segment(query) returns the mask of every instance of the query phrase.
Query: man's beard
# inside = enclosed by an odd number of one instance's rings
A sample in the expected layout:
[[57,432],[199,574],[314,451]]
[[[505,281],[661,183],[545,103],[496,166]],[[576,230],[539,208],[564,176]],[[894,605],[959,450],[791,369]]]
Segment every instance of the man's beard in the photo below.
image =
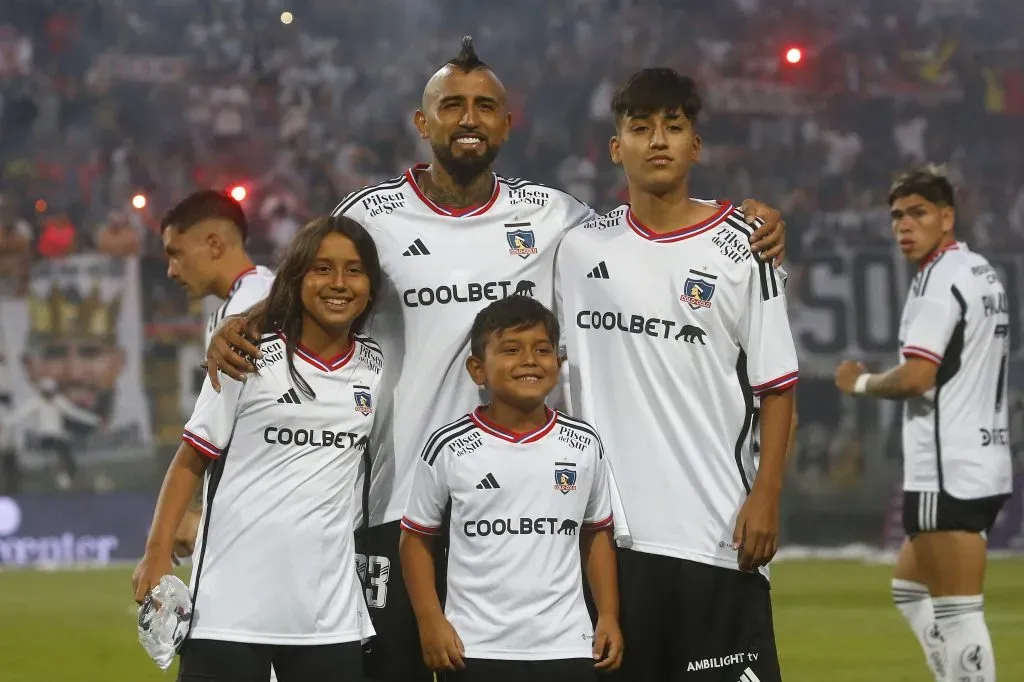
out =
[[451,141],[443,144],[432,144],[432,149],[439,164],[453,179],[458,184],[464,186],[469,185],[482,174],[489,170],[500,150],[500,146],[494,146],[490,144],[485,144],[485,149],[483,153],[477,156],[468,155],[456,156],[452,153]]

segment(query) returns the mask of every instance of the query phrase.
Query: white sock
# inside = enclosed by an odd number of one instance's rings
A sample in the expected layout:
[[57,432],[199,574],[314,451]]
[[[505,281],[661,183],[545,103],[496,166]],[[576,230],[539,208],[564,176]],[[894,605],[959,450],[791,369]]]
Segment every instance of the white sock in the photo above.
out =
[[964,680],[971,682],[996,682],[995,660],[990,635],[984,618],[983,595],[937,597],[932,600],[936,620],[944,641],[950,680],[957,682]]
[[946,650],[935,620],[932,602],[927,587],[921,583],[900,579],[892,579],[891,586],[893,602],[908,623],[924,652],[927,664],[937,682],[947,682]]

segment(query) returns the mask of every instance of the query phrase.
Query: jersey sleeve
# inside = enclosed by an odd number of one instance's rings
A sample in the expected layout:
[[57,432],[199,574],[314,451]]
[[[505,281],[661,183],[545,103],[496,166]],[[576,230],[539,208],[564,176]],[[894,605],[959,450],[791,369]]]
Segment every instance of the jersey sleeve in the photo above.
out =
[[902,356],[909,358],[921,358],[937,365],[941,364],[944,353],[963,310],[962,305],[963,297],[954,281],[936,271],[929,280],[925,280],[924,290],[920,295],[909,300],[907,304],[907,323],[902,341]]
[[788,318],[784,282],[774,267],[755,256],[749,261],[752,265],[745,322],[741,322],[738,340],[746,355],[747,374],[751,389],[756,397],[772,392],[783,391],[794,386],[798,379],[798,362],[791,329]]
[[431,447],[432,437],[416,462],[412,488],[400,525],[405,530],[423,535],[433,536],[441,534],[442,517],[450,496],[450,490],[447,480],[447,462],[442,447]]
[[227,448],[232,438],[242,391],[245,384],[221,374],[221,392],[216,392],[207,376],[191,416],[184,428],[182,440],[202,455],[211,459],[218,459]]
[[595,464],[595,473],[586,508],[583,523],[584,528],[590,530],[598,530],[612,527],[613,519],[607,459],[603,456],[603,447],[599,441],[596,445],[597,453],[597,460]]

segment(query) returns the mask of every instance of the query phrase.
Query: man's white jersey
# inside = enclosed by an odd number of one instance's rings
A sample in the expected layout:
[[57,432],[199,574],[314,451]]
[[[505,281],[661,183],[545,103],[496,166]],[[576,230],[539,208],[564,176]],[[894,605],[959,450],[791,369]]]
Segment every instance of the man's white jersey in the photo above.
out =
[[591,657],[593,629],[583,597],[579,534],[582,530],[608,528],[612,523],[611,505],[601,442],[595,430],[588,424],[552,410],[546,425],[534,432],[516,435],[484,419],[478,410],[430,434],[415,467],[413,489],[401,524],[405,530],[434,536],[442,532],[442,517],[450,498],[451,508],[445,613],[463,643],[468,658],[535,660]]
[[244,312],[267,296],[274,281],[275,274],[264,266],[255,266],[238,275],[234,281],[227,296],[217,309],[209,315],[206,328],[203,351],[208,348],[214,332],[219,324],[228,316],[239,314]]
[[784,289],[773,268],[752,255],[747,241],[752,229],[733,206],[725,203],[710,220],[669,233],[655,234],[638,222],[626,205],[567,233],[556,260],[556,294],[570,366],[573,406],[602,433],[635,550],[737,569],[737,555],[731,543],[736,517],[757,474],[749,439],[755,396],[792,387],[797,381],[797,357],[787,317]]
[[552,302],[554,252],[565,230],[592,217],[593,210],[563,192],[526,181],[495,176],[494,191],[485,205],[457,212],[437,206],[421,192],[414,177],[427,166],[417,166],[396,179],[351,194],[334,210],[361,223],[374,238],[386,280],[369,331],[380,342],[390,367],[384,379],[388,396],[394,393],[394,403],[382,404],[372,441],[374,447],[368,520],[372,527],[401,519],[411,486],[416,455],[429,433],[487,401],[465,371],[471,325],[477,313],[489,303],[513,294],[529,295],[550,307]]
[[352,520],[357,502],[354,479],[374,421],[374,405],[380,395],[382,356],[376,342],[360,335],[345,354],[327,361],[299,347],[294,352],[294,366],[316,394],[314,399],[305,395],[290,377],[283,336],[267,335],[261,341],[262,358],[256,361],[258,372],[239,383],[222,374],[219,394],[206,382],[182,439],[210,459],[204,493],[204,508],[191,583],[195,604],[191,638],[259,643],[308,645],[356,641],[373,634],[356,573]]
[[904,407],[903,445],[904,459],[904,489],[910,491],[945,492],[957,498],[970,499],[1010,493],[1012,488],[1012,464],[1008,433],[1009,413],[1007,401],[1009,338],[1009,305],[1003,285],[988,260],[957,242],[937,253],[917,272],[904,308],[900,328],[901,362],[910,357],[925,359],[938,365],[935,387],[923,396],[906,400]]

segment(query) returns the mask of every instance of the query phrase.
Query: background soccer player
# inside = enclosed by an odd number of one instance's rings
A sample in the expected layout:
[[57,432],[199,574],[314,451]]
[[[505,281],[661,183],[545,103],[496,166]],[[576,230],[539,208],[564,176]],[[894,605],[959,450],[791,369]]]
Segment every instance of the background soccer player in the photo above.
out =
[[[559,326],[552,312],[534,299],[514,295],[490,305],[478,314],[471,333],[472,352],[465,366],[474,382],[489,392],[490,403],[437,430],[425,441],[402,524],[401,553],[403,572],[417,617],[425,661],[433,670],[455,670],[446,677],[453,682],[569,682],[595,679],[595,670],[617,669],[622,653],[611,502],[600,440],[590,425],[550,409],[544,402],[559,381]],[[442,609],[435,585],[434,537],[439,536],[448,500],[452,503],[446,603]],[[592,627],[582,591],[581,553],[598,612],[596,628]]]
[[[387,681],[432,680],[430,672],[423,666],[415,618],[401,577],[398,556],[399,524],[411,487],[416,455],[429,433],[477,407],[482,393],[462,368],[470,352],[468,335],[477,312],[491,302],[515,293],[531,295],[546,305],[552,304],[554,253],[565,231],[596,216],[593,210],[563,192],[527,181],[496,176],[491,167],[509,134],[511,122],[505,89],[493,71],[479,59],[467,38],[458,56],[439,69],[427,83],[413,122],[432,148],[431,164],[414,167],[393,180],[353,193],[334,212],[356,219],[374,236],[386,280],[373,328],[393,374],[384,378],[396,400],[378,406],[368,506],[368,530],[363,534],[368,556],[367,599],[378,635],[374,643],[374,678]],[[212,342],[208,356],[210,377],[215,382],[218,368],[239,379],[247,369],[249,361],[233,351],[233,346],[251,354],[257,350],[242,337],[240,324],[229,325]],[[784,230],[777,211],[758,204],[756,212],[769,222],[752,237],[767,259],[781,257]]]
[[[616,535],[627,548],[619,553],[622,623],[626,650],[621,675],[623,680],[780,681],[766,567],[777,549],[778,509],[797,378],[797,359],[786,313],[784,289],[772,265],[751,254],[750,228],[732,204],[689,199],[689,171],[700,158],[701,140],[694,127],[702,104],[692,80],[667,68],[645,69],[631,77],[612,99],[617,130],[609,145],[613,161],[625,169],[631,203],[567,233],[556,258],[556,288],[569,363],[574,407],[602,433],[624,514],[616,514]],[[756,467],[749,442],[754,396],[760,397],[760,459]],[[618,531],[623,522],[629,527],[628,537]]]
[[218,393],[206,382],[160,493],[145,555],[132,577],[137,602],[171,570],[171,541],[199,479],[205,472],[206,484],[202,538],[190,586],[195,605],[190,632],[181,652],[181,681],[266,682],[272,664],[282,682],[317,680],[362,680],[362,638],[372,634],[356,572],[352,528],[356,473],[371,430],[373,400],[379,393],[382,362],[379,348],[369,337],[355,336],[368,319],[381,277],[373,240],[352,219],[321,217],[304,226],[292,243],[268,298],[259,373],[242,383],[227,379]]
[[[176,282],[194,299],[212,295],[222,300],[222,305],[208,318],[203,347],[208,346],[214,329],[227,316],[241,313],[266,296],[273,282],[274,275],[268,268],[254,265],[245,248],[249,225],[241,205],[225,193],[213,190],[202,190],[187,196],[164,214],[160,227],[168,264],[167,276]],[[197,497],[184,518],[176,535],[175,556],[184,557],[192,553],[202,509],[201,495]]]
[[889,198],[894,235],[907,260],[918,265],[902,315],[900,328],[901,364],[873,375],[859,362],[845,361],[836,369],[835,383],[844,393],[905,401],[903,431],[904,479],[903,525],[908,538],[901,549],[892,583],[893,599],[922,646],[936,680],[987,682],[995,680],[995,660],[983,610],[983,587],[987,553],[985,536],[1012,489],[1012,464],[1008,436],[1007,384],[1009,341],[1009,311],[1005,290],[990,262],[954,239],[955,203],[951,182],[934,168],[922,168],[905,173],[892,185]]

